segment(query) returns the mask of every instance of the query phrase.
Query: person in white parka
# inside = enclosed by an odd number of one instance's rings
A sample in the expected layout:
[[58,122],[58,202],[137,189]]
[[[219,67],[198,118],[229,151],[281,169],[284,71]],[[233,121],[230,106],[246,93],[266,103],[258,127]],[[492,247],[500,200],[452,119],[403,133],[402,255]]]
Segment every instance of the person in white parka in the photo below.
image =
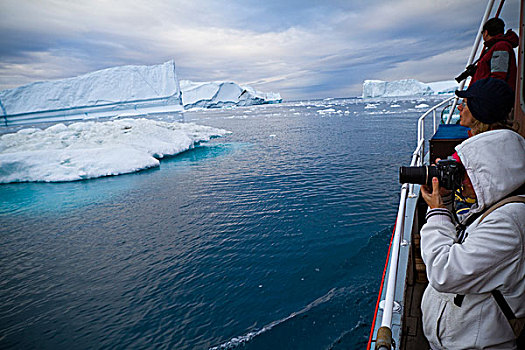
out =
[[461,222],[468,223],[462,234],[458,234],[454,217],[444,205],[437,178],[433,178],[432,189],[422,185],[422,196],[429,206],[426,222],[421,231],[421,253],[426,266],[429,283],[422,298],[423,329],[432,349],[518,349],[516,338],[525,316],[525,203],[521,202],[525,196],[516,196],[514,201],[501,206],[502,200],[512,195],[522,194],[525,181],[525,139],[512,130],[493,130],[471,137],[456,147],[456,151],[466,171],[463,182],[463,194],[475,198],[476,202]]

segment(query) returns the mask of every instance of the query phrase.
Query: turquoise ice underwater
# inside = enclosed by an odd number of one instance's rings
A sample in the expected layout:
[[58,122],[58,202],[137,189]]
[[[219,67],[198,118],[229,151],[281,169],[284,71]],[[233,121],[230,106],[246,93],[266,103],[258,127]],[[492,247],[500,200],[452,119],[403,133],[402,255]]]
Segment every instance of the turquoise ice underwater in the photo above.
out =
[[160,167],[132,174],[66,183],[19,183],[0,186],[0,221],[1,233],[0,344],[1,348],[152,348],[207,349],[211,348],[290,349],[360,348],[366,344],[398,200],[397,170],[400,165],[407,165],[415,142],[415,126],[423,99],[376,102],[373,109],[360,99],[337,99],[326,101],[306,101],[254,107],[185,112],[184,120],[232,131],[230,135],[204,143],[194,149],[161,161]]

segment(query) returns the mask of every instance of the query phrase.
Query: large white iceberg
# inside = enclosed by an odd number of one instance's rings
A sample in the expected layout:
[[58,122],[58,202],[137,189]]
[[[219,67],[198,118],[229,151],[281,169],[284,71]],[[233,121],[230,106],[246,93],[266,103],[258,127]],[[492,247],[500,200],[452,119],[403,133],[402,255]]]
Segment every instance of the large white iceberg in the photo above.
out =
[[0,91],[0,122],[7,126],[38,123],[39,122],[57,122],[82,119],[90,119],[102,117],[134,116],[183,111],[184,108],[202,107],[206,108],[232,106],[242,106],[282,102],[280,93],[266,93],[258,91],[249,86],[242,86],[236,83],[226,81],[204,82],[179,81],[175,71],[175,61],[170,61],[163,64],[150,66],[120,66],[97,71],[76,77],[52,81],[38,82],[8,90]]
[[104,122],[78,122],[67,126],[60,123],[43,130],[34,128],[27,128],[14,133],[2,135],[0,139],[0,183],[35,181],[53,182],[60,181],[72,181],[133,172],[159,165],[159,158],[169,155],[174,155],[192,148],[196,143],[208,140],[213,137],[225,135],[229,131],[188,123],[171,123],[140,118],[141,119],[122,119]]
[[242,86],[236,83],[225,81],[203,82],[194,82],[187,80],[181,80],[180,84],[182,92],[182,98],[183,104],[186,109],[197,107],[206,108],[216,108],[232,106],[242,106],[263,104],[272,103],[280,103],[282,99],[279,93],[266,93],[258,91],[249,86]]
[[420,96],[429,95],[448,94],[452,93],[457,89],[458,85],[455,81],[445,81],[429,83],[423,83],[414,79],[402,79],[404,80],[393,81],[391,82],[379,80],[365,80],[363,84],[362,98],[387,97]]
[[51,122],[123,115],[143,115],[151,113],[160,113],[183,111],[179,82],[176,74],[174,61],[170,61],[163,64],[150,66],[123,66],[105,69],[76,77],[52,81],[38,82],[8,90],[0,91],[0,120],[6,125],[26,124],[42,121]]

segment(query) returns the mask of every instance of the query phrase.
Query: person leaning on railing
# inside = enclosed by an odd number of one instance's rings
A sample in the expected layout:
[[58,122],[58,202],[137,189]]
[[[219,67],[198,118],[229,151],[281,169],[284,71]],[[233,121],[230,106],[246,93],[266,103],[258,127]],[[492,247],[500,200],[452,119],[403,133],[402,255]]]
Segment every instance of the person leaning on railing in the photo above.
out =
[[432,189],[425,186],[421,187],[422,196],[430,208],[426,216],[426,221],[421,231],[421,250],[423,260],[426,266],[429,283],[424,293],[421,306],[424,332],[432,349],[517,349],[523,338],[523,326],[525,322],[525,197],[524,193],[525,179],[525,139],[517,133],[510,130],[492,130],[471,137],[456,147],[457,155],[465,169],[462,192],[465,196],[475,198],[475,203],[460,223],[456,223],[453,214],[444,204],[443,194],[445,190],[440,188],[437,178],[433,178]]
[[475,70],[470,85],[479,80],[490,77],[501,79],[508,83],[511,88],[514,89],[516,82],[517,71],[515,54],[513,48],[518,46],[519,42],[518,36],[514,31],[509,30],[504,35],[505,22],[499,18],[491,18],[484,24],[482,32],[484,43],[484,48],[477,62]]

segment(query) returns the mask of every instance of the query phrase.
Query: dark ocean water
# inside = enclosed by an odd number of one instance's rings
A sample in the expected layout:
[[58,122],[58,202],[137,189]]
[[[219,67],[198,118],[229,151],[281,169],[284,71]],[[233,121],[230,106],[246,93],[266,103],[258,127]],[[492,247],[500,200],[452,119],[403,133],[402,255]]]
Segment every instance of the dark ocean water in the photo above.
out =
[[363,101],[338,99],[230,109],[185,112],[184,120],[231,130],[232,134],[201,145],[178,156],[162,160],[160,168],[132,174],[68,183],[29,183],[0,185],[0,348],[47,349],[151,348],[188,349],[230,348],[255,349],[358,349],[366,346],[385,258],[399,200],[398,166],[408,164],[416,142],[416,121],[422,110],[414,108],[422,100],[384,101],[369,109]]

